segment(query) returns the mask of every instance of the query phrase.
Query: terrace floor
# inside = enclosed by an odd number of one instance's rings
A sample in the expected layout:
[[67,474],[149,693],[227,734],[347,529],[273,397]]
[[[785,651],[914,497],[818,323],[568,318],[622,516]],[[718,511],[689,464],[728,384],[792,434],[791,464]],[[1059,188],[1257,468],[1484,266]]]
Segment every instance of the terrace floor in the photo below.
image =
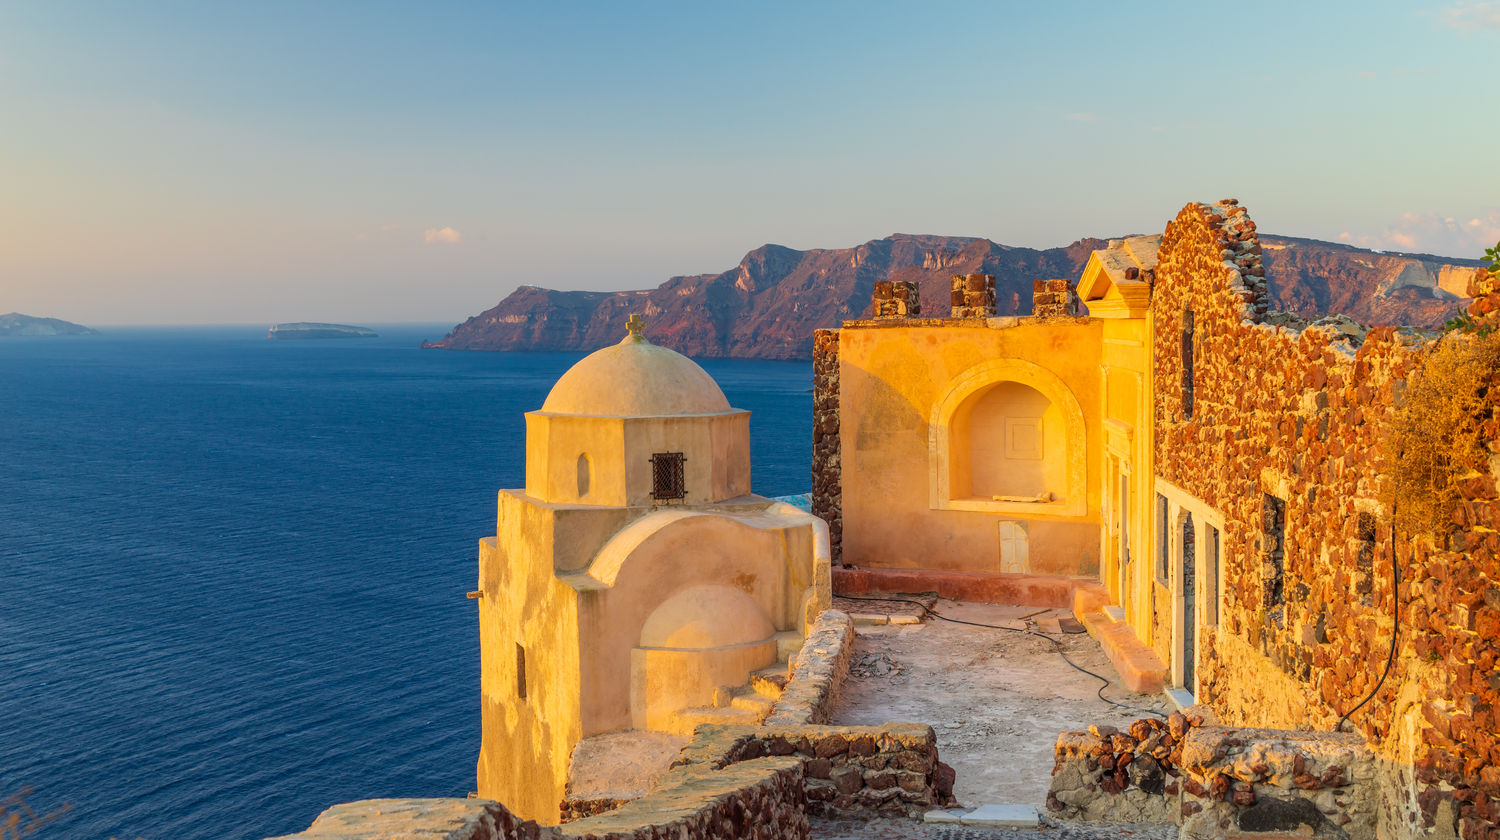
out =
[[[1026,633],[956,624],[929,617],[920,623],[857,624],[857,638],[850,674],[840,690],[831,723],[868,726],[888,722],[925,722],[936,730],[940,760],[956,769],[955,796],[964,807],[992,804],[1032,804],[1043,814],[1053,766],[1053,746],[1059,732],[1097,724],[1118,724],[1146,716],[1149,710],[1165,714],[1173,708],[1165,695],[1139,695],[1125,690],[1098,643],[1087,634],[1053,634],[1070,660],[1111,680],[1104,696],[1136,710],[1114,707],[1097,696],[1100,681],[1069,666],[1049,641]],[[937,600],[932,609],[945,617],[979,623],[1037,630],[1036,622],[1071,615],[1069,610]],[[888,606],[838,599],[837,608],[874,613],[892,612]],[[946,837],[980,836],[961,833],[911,836]],[[1045,836],[1087,836],[1052,832]],[[817,834],[830,840],[840,834]],[[906,605],[916,615],[922,610]]]

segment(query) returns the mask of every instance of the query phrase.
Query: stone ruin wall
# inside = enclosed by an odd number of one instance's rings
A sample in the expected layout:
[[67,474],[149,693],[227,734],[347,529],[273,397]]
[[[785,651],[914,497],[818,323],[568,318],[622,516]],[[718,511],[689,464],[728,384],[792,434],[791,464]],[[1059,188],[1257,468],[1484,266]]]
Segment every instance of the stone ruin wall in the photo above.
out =
[[[1392,534],[1391,491],[1380,449],[1381,428],[1390,422],[1406,379],[1420,368],[1429,343],[1409,332],[1375,327],[1361,340],[1338,316],[1308,325],[1270,314],[1255,225],[1235,201],[1188,205],[1165,230],[1153,292],[1156,474],[1223,515],[1220,624],[1199,633],[1201,696],[1226,724],[1297,729],[1331,729],[1375,687],[1387,660],[1396,605],[1400,607],[1399,650],[1391,673],[1377,696],[1350,718],[1386,766],[1380,823],[1398,837],[1432,829],[1436,836],[1500,839],[1500,743],[1496,707],[1500,694],[1500,509],[1494,478],[1486,471],[1463,480],[1450,534]],[[1265,536],[1266,492],[1284,501],[1284,543]],[[1184,388],[1183,337],[1186,311],[1192,310],[1192,388]],[[1399,593],[1392,590],[1392,549],[1402,577]]]
[[1122,731],[1112,726],[1092,725],[1089,730],[1061,733],[1055,747],[1056,760],[1046,808],[1056,819],[1119,822],[1179,823],[1184,840],[1240,836],[1375,837],[1377,832],[1377,763],[1359,733],[1337,734],[1226,727],[1206,723],[1202,715],[1176,712],[1166,720],[1139,719]]
[[811,475],[811,513],[825,520],[828,526],[831,560],[834,565],[841,564],[842,512],[842,486],[839,397],[839,330],[821,329],[814,332],[813,367],[814,388]]

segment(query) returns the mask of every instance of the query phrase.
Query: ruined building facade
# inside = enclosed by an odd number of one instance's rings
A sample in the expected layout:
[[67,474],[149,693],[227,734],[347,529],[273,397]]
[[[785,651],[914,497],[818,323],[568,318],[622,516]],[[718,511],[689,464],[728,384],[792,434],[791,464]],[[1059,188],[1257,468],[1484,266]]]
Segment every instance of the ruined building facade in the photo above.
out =
[[[1312,324],[1270,311],[1256,227],[1236,201],[1187,205],[1159,236],[1132,237],[1094,253],[1079,281],[1039,284],[1032,318],[997,318],[984,307],[983,281],[955,276],[952,318],[877,306],[876,317],[819,333],[815,344],[814,511],[832,523],[835,589],[910,591],[915,587],[978,597],[1018,592],[1070,598],[1133,689],[1174,688],[1184,704],[1198,703],[1226,726],[1318,731],[1343,727],[1361,734],[1374,765],[1369,830],[1386,837],[1500,837],[1500,741],[1496,707],[1500,673],[1500,501],[1488,456],[1500,450],[1491,368],[1470,384],[1480,408],[1468,418],[1489,446],[1482,454],[1451,452],[1438,521],[1415,526],[1395,508],[1398,452],[1388,442],[1411,383],[1426,374],[1439,344],[1487,339],[1378,327],[1367,331],[1338,315]],[[1219,797],[1251,807],[1257,789],[1276,793],[1268,776],[1237,781]],[[1471,292],[1479,324],[1493,316],[1492,283],[1482,273]]]

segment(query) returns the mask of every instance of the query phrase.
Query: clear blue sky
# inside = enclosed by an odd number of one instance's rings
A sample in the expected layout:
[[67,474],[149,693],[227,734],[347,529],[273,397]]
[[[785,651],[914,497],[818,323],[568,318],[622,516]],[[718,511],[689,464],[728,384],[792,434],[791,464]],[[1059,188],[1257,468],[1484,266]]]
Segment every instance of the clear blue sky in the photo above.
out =
[[595,289],[648,288],[675,274],[725,271],[754,246],[845,247],[895,232],[985,236],[1006,244],[1048,247],[1092,236],[1159,231],[1185,202],[1238,196],[1265,231],[1474,258],[1500,234],[1500,2],[1017,3],[571,3],[497,4],[0,2],[0,308],[92,324],[456,321],[492,305],[519,284]]

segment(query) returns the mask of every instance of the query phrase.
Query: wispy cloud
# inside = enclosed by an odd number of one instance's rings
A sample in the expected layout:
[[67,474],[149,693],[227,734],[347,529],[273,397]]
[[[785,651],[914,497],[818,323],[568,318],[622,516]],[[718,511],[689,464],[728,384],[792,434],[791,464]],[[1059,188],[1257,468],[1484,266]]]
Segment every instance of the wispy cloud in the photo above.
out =
[[1341,233],[1338,238],[1342,242],[1368,248],[1435,254],[1444,256],[1476,258],[1500,239],[1500,208],[1492,208],[1478,216],[1465,219],[1441,216],[1433,213],[1405,213],[1377,234]]
[[1479,2],[1460,2],[1443,9],[1439,19],[1446,25],[1461,32],[1490,31],[1500,31],[1500,3],[1495,0],[1479,0]]
[[461,239],[460,233],[451,227],[427,229],[424,233],[424,242],[428,244],[445,244],[458,243]]
[[1090,112],[1072,112],[1064,115],[1063,119],[1071,121],[1089,123],[1098,122],[1101,118],[1097,115]]

